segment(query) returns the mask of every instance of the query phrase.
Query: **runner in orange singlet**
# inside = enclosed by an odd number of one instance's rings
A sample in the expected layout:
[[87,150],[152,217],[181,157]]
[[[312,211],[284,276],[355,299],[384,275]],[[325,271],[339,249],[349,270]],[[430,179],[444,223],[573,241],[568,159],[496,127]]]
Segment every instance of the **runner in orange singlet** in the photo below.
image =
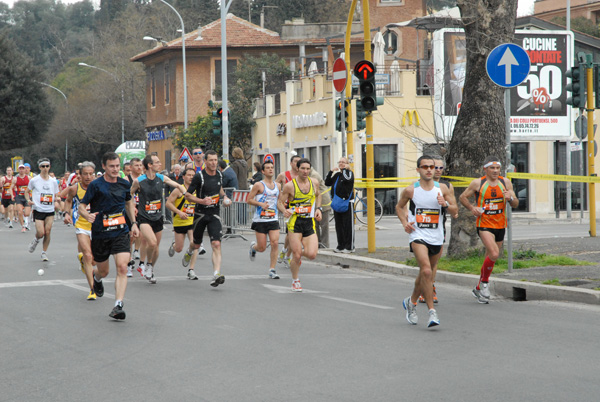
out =
[[[460,201],[476,218],[477,231],[486,249],[486,257],[481,269],[480,279],[477,285],[471,292],[480,304],[488,304],[490,299],[489,278],[499,254],[503,241],[507,224],[506,211],[507,202],[515,209],[519,202],[513,190],[512,183],[500,175],[501,163],[497,157],[489,156],[485,159],[483,167],[485,176],[472,181],[469,186],[460,196]],[[468,199],[474,195],[476,200],[476,205],[472,205]]]

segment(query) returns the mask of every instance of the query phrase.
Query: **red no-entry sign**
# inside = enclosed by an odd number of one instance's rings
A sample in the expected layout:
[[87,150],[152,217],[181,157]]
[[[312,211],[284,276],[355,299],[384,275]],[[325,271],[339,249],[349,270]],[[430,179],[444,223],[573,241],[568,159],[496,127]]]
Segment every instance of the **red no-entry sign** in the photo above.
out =
[[335,60],[333,67],[333,85],[336,91],[340,93],[344,91],[347,81],[347,69],[345,61],[341,57]]

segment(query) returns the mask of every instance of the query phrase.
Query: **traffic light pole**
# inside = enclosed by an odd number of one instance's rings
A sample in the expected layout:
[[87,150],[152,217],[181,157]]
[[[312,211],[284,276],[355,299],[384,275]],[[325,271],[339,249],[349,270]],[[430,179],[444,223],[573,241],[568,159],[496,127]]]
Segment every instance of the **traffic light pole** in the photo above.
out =
[[[596,176],[595,169],[595,150],[596,146],[594,136],[594,128],[593,130],[594,118],[593,114],[595,102],[593,91],[593,72],[592,55],[587,53],[586,58],[586,72],[587,80],[586,84],[587,88],[587,122],[588,144],[588,176]],[[589,185],[589,198],[590,232],[590,237],[596,237],[596,230],[595,183],[591,182]]]
[[[350,43],[352,23],[358,0],[352,0],[348,17],[347,25],[346,29],[344,53],[347,72],[347,76],[350,81],[351,82],[346,84],[345,93],[347,99],[352,99],[352,89],[350,68]],[[348,126],[346,132],[346,153],[350,167],[350,170],[354,171],[354,157],[353,114],[350,100],[350,107],[348,107]],[[341,151],[344,155],[344,150]]]

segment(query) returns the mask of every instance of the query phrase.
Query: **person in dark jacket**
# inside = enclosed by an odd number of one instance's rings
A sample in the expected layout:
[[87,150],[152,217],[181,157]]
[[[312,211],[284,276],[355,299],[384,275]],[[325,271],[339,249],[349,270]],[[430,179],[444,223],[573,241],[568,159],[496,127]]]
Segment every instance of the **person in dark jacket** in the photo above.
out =
[[241,148],[237,147],[233,149],[232,154],[234,160],[231,164],[231,167],[235,173],[237,177],[238,189],[243,190],[249,190],[248,181],[248,166],[246,161],[244,158],[244,153]]
[[334,219],[338,245],[334,252],[338,252],[349,253],[354,252],[354,227],[352,197],[354,190],[354,173],[348,167],[348,161],[345,157],[341,157],[338,162],[338,166],[329,171],[325,179],[325,185],[332,187],[332,192],[331,196],[333,199],[333,186],[335,185],[335,194],[344,200],[348,200],[349,204],[349,208],[344,212],[338,212],[334,210]]
[[233,189],[238,189],[238,182],[236,174],[230,166],[227,166],[227,163],[223,160],[219,160],[218,165],[219,169],[223,176],[223,181],[222,186],[225,190],[227,197],[231,199],[233,193]]
[[250,181],[251,184],[253,185],[262,180],[263,180],[262,168],[261,163],[257,162],[254,162],[254,168],[256,172],[255,173],[252,177]]

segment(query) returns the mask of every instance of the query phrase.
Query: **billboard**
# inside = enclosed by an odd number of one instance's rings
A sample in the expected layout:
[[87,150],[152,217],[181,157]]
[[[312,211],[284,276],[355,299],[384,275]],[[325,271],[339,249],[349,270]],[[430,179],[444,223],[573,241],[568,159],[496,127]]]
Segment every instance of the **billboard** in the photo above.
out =
[[[531,63],[529,75],[520,85],[510,89],[511,107],[511,137],[517,140],[556,140],[570,138],[572,125],[571,108],[566,103],[567,93],[565,89],[567,82],[566,72],[572,65],[573,35],[567,31],[546,31],[516,30],[514,43],[522,47],[528,53]],[[434,72],[434,107],[436,123],[437,137],[449,140],[461,106],[466,69],[466,57],[467,53],[464,32],[460,29],[444,29],[434,32],[433,42]]]

